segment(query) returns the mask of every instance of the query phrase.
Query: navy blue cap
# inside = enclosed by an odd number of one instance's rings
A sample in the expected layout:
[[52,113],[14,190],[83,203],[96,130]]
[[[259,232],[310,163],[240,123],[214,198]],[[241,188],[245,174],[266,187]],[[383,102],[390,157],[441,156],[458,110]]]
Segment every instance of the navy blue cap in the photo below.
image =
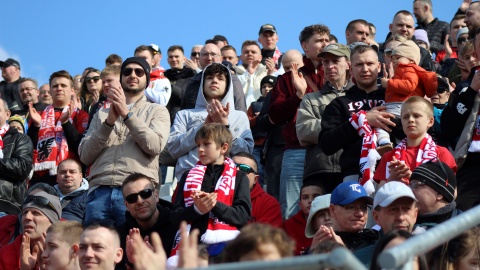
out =
[[369,204],[373,204],[373,198],[369,197],[364,187],[357,182],[349,181],[351,182],[346,182],[342,183],[335,188],[331,194],[331,199],[330,203],[334,205],[346,205],[350,204],[359,199],[366,198]]

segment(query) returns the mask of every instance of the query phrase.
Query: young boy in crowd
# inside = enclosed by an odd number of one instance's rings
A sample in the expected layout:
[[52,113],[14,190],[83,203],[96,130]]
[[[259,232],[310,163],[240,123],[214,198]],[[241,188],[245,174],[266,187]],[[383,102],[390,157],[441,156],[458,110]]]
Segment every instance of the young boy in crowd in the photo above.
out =
[[247,113],[250,122],[250,126],[254,140],[254,145],[253,154],[259,167],[258,168],[258,173],[260,177],[259,181],[262,186],[264,182],[264,170],[263,166],[261,162],[261,157],[263,154],[264,143],[265,143],[267,132],[262,132],[256,124],[257,117],[259,114],[266,96],[272,90],[276,83],[277,79],[276,77],[270,75],[266,75],[261,81],[260,87],[262,96],[259,97],[257,101],[251,103],[250,107],[248,108]]
[[41,256],[46,270],[55,270],[59,269],[68,270],[78,270],[80,269],[78,257],[78,253],[80,240],[80,236],[83,231],[82,224],[77,221],[64,221],[52,224],[47,230],[47,233],[45,241],[45,247]]
[[[394,74],[387,74],[381,80],[381,84],[386,89],[385,100],[387,111],[399,117],[402,104],[406,99],[412,96],[417,96],[424,97],[425,95],[429,97],[435,95],[438,86],[436,73],[427,71],[418,65],[420,61],[420,50],[416,43],[410,40],[406,40],[398,45],[392,52],[391,61],[393,66]],[[391,141],[387,132],[377,127],[378,146],[377,150],[381,156],[386,152],[392,149]]]
[[213,63],[206,67],[202,75],[202,79],[194,109],[188,109],[179,111],[172,126],[169,138],[166,146],[173,158],[178,159],[175,170],[175,175],[177,179],[181,179],[182,175],[194,167],[199,159],[197,148],[194,138],[199,129],[206,123],[218,123],[227,127],[233,137],[233,142],[229,144],[230,152],[234,155],[240,152],[246,152],[251,153],[254,144],[247,116],[243,111],[234,110],[234,103],[233,86],[230,72],[226,67],[219,63]]
[[[243,171],[237,170],[234,162],[228,157],[233,136],[225,125],[215,123],[203,125],[195,135],[195,142],[198,148],[198,154],[199,160],[194,168],[184,173],[179,182],[171,218],[175,226],[179,225],[181,221],[185,221],[189,224],[187,230],[199,229],[200,241],[206,244],[211,259],[220,254],[227,242],[235,238],[238,234],[240,228],[247,224],[250,219],[251,204],[250,200],[249,181],[247,176]],[[178,248],[177,244],[180,238],[178,232],[171,255],[175,255]]]
[[394,180],[401,181],[408,185],[410,176],[413,170],[419,165],[432,160],[438,160],[448,164],[451,169],[455,172],[457,167],[454,158],[446,148],[436,145],[432,138],[426,131],[434,124],[433,107],[431,103],[422,97],[418,96],[412,96],[405,101],[401,108],[401,119],[403,130],[406,136],[392,151],[385,153],[380,162],[374,175],[374,180],[378,183]]
[[304,253],[310,248],[312,242],[312,238],[307,238],[305,234],[305,229],[307,225],[307,219],[312,205],[312,201],[317,197],[324,194],[324,189],[315,182],[311,181],[303,184],[300,191],[300,199],[299,203],[300,209],[295,215],[285,221],[283,225],[283,228],[287,234],[296,241],[296,246],[295,255],[300,255]]

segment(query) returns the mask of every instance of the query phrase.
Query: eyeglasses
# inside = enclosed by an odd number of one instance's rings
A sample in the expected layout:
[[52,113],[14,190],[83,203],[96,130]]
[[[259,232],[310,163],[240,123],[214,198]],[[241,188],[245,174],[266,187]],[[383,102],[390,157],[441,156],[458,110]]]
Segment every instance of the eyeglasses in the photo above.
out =
[[409,184],[409,185],[412,190],[415,189],[416,189],[421,186],[426,185],[425,183],[417,180],[411,180]]
[[385,55],[390,56],[392,55],[393,49],[385,49],[384,51]]
[[92,80],[96,83],[100,80],[100,76],[95,76],[93,77],[86,77],[85,80],[87,83],[91,82]]
[[206,57],[211,56],[213,58],[218,57],[216,56],[220,56],[216,53],[202,53],[200,54],[202,57]]
[[30,195],[26,197],[23,203],[23,205],[25,205],[31,202],[35,202],[33,203],[39,206],[44,207],[48,206],[49,207],[56,212],[57,212],[56,208],[54,206],[47,198],[39,196],[34,196]]
[[467,41],[467,38],[465,37],[461,37],[457,40],[457,44],[463,43]]
[[24,87],[26,88],[22,88],[21,87],[20,92],[23,92],[35,90],[37,89],[33,87]]
[[255,174],[256,175],[257,173],[253,168],[245,164],[236,164],[237,169],[239,169],[239,170],[244,172],[248,174],[251,173]]
[[351,212],[355,212],[359,210],[365,213],[367,212],[370,207],[367,205],[362,205],[358,206],[353,204],[348,204],[350,205],[338,205],[341,206],[346,211]]
[[141,77],[145,75],[145,71],[141,68],[134,68],[136,69],[130,68],[125,68],[122,73],[123,76],[130,76],[134,70],[136,76],[139,77]]
[[191,56],[193,57],[200,56],[200,52],[191,52]]
[[142,199],[146,199],[151,197],[153,193],[153,189],[145,189],[137,193],[133,193],[126,196],[125,199],[128,203],[132,204],[137,202],[138,200],[138,194]]

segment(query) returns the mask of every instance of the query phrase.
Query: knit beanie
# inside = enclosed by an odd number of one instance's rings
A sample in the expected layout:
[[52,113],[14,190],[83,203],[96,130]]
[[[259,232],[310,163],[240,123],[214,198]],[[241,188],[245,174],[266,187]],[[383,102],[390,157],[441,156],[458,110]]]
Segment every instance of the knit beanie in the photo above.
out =
[[420,49],[416,43],[410,40],[406,40],[405,42],[401,43],[393,50],[392,55],[399,55],[407,58],[415,62],[416,65],[419,65],[420,61]]
[[277,81],[277,78],[274,76],[268,75],[262,78],[264,79],[261,80],[260,87],[261,87],[266,83],[271,84],[273,88],[274,87]]
[[458,40],[462,34],[468,34],[468,30],[469,31],[467,27],[462,27],[464,28],[461,28],[458,30],[456,38],[456,39],[458,43]]
[[11,123],[12,121],[16,121],[20,123],[22,125],[24,133],[25,133],[25,120],[22,116],[18,115],[13,115],[15,116],[11,116],[8,120],[8,123]]
[[52,223],[54,223],[60,220],[62,213],[62,207],[60,202],[59,197],[49,194],[44,191],[39,191],[31,194],[26,197],[24,202],[23,209],[29,208],[33,208],[37,209],[43,213]]
[[127,65],[131,63],[136,63],[138,64],[144,69],[146,77],[146,87],[148,87],[150,82],[150,73],[151,69],[149,65],[145,59],[140,57],[129,57],[131,58],[127,58],[122,64],[121,69],[121,75],[119,76],[122,76],[124,70]]
[[456,177],[454,173],[450,167],[446,163],[441,162],[443,166],[442,167],[438,161],[436,162],[426,162],[415,168],[410,177],[410,181],[415,180],[419,181],[426,184],[436,191],[442,194],[448,202],[452,202],[454,198],[455,189],[457,185]]
[[430,45],[427,32],[423,29],[418,29],[414,31],[414,35],[416,40],[422,41],[427,44],[428,47],[430,47]]

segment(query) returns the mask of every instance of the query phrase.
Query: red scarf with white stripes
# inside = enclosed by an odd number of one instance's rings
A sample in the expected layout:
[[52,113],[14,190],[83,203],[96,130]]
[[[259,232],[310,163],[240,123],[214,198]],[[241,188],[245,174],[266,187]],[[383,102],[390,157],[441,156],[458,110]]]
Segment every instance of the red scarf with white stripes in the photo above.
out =
[[2,127],[0,129],[0,158],[3,158],[4,155],[3,154],[4,143],[3,142],[3,137],[7,132],[9,129],[10,128],[8,124],[7,123]]
[[349,120],[351,124],[356,130],[359,135],[363,137],[362,140],[362,146],[359,165],[360,171],[362,175],[359,182],[362,186],[366,184],[369,180],[372,180],[375,171],[376,161],[381,158],[377,151],[375,150],[377,146],[376,147],[377,138],[376,131],[370,127],[366,118],[366,112],[362,110],[358,112],[353,114]]
[[[215,191],[217,194],[217,201],[229,206],[233,205],[235,184],[237,171],[235,164],[230,158],[225,158],[223,172],[216,184]],[[201,241],[206,244],[213,244],[231,240],[237,236],[239,232],[237,228],[226,223],[215,216],[210,211],[207,230],[201,237]],[[183,191],[185,207],[192,206],[194,202],[192,198],[196,191],[200,191],[207,166],[198,162],[194,168],[190,170],[186,178]],[[171,252],[172,256],[176,254],[180,240],[180,231],[178,231],[175,238],[175,242]]]
[[480,152],[480,110],[477,115],[475,126],[473,131],[472,140],[468,149],[468,152],[474,152],[472,153]]
[[274,60],[276,70],[280,69],[279,68],[279,66],[278,62],[280,58],[282,55],[281,51],[276,46],[274,53],[272,57],[273,62]]
[[[52,105],[46,107],[42,114],[42,120],[38,135],[38,142],[36,148],[34,159],[34,170],[37,171],[49,170],[49,175],[57,175],[57,167],[59,163],[68,157],[69,151],[68,144],[63,131],[62,124],[59,120],[61,116],[57,119],[55,119],[55,113],[54,106]],[[78,111],[75,107],[68,121],[72,122]],[[67,105],[60,114],[63,114],[69,110],[69,105]]]
[[[429,134],[426,134],[420,143],[418,153],[415,162],[415,167],[419,167],[418,166],[429,161],[436,160],[437,156],[437,148],[435,142]],[[397,160],[406,162],[407,140],[405,137],[395,148],[394,156]],[[414,168],[409,168],[413,171]],[[388,166],[386,171],[388,172]]]

